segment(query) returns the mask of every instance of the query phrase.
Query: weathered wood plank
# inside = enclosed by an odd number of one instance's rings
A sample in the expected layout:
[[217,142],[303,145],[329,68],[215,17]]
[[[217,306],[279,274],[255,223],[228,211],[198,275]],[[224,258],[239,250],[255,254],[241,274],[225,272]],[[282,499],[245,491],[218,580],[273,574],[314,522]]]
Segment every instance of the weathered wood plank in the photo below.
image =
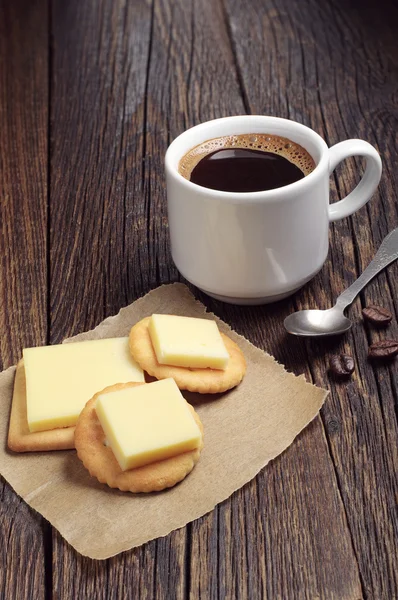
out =
[[[337,469],[365,591],[368,597],[390,598],[398,596],[397,514],[390,508],[395,505],[398,492],[397,470],[398,462],[397,444],[398,432],[396,413],[396,365],[384,366],[371,364],[367,359],[367,348],[371,341],[391,336],[397,338],[398,330],[395,319],[388,331],[380,332],[361,322],[360,308],[371,302],[389,305],[397,317],[396,305],[398,264],[394,264],[364,291],[350,313],[356,321],[356,327],[347,340],[346,347],[355,353],[358,367],[358,380],[344,389],[337,387],[333,400],[325,409],[325,419],[330,419],[330,413],[337,416],[337,422],[341,424],[342,435],[332,435],[330,441]],[[395,133],[398,114],[393,101],[395,90],[389,83],[392,70],[398,74],[398,61],[389,48],[398,20],[398,13],[375,18],[375,25],[369,18],[373,11],[368,3],[360,15],[344,10],[336,11],[334,22],[329,19],[330,37],[335,36],[339,30],[354,30],[357,59],[354,66],[347,62],[343,52],[334,54],[334,66],[336,73],[336,88],[346,90],[342,95],[337,94],[333,104],[340,108],[327,119],[327,133],[334,142],[340,122],[340,115],[344,115],[344,127],[348,136],[362,137],[379,146],[384,161],[384,176],[380,191],[366,208],[351,219],[353,236],[352,251],[352,265],[356,261],[358,275],[370,261],[382,239],[390,229],[398,224],[398,212],[394,197],[394,186],[396,151],[394,156]],[[344,181],[340,176],[341,193],[345,193],[351,189],[357,178],[354,167]],[[366,61],[369,55],[381,57],[375,70],[369,71]],[[325,370],[325,363],[314,360],[320,380]],[[351,283],[355,277],[350,273],[344,273],[344,285]],[[353,98],[357,99],[357,115],[352,112]],[[323,356],[318,346],[313,354]],[[333,106],[326,95],[325,106]],[[336,236],[341,232],[340,227],[336,226]],[[341,75],[345,70],[344,84]]]
[[[159,270],[155,256],[163,249],[154,243],[159,230],[164,226],[164,218],[152,212],[149,162],[151,139],[167,133],[163,122],[163,133],[155,129],[160,125],[147,115],[151,110],[147,80],[152,45],[151,40],[154,12],[151,2],[142,1],[131,3],[104,0],[98,3],[53,2],[53,57],[51,187],[51,341],[58,341],[69,334],[91,328],[106,316],[116,313],[120,308],[159,283]],[[100,563],[81,557],[54,531],[53,592],[56,597],[107,598],[152,598],[155,590],[158,598],[183,597],[185,582],[186,531],[182,530],[156,542]],[[163,271],[160,278],[166,282],[170,277]],[[160,264],[165,265],[163,255]]]
[[139,548],[123,553],[105,561],[95,561],[79,555],[54,531],[53,578],[53,595],[58,598],[86,598],[102,600],[128,598],[151,600],[155,597],[166,600],[172,597],[177,599],[185,597],[186,531],[184,529],[174,532],[164,538],[150,542]]
[[[331,229],[331,251],[323,271],[293,299],[294,308],[331,306],[332,300],[359,275],[371,259],[382,239],[398,222],[397,205],[394,200],[396,172],[396,134],[397,112],[394,101],[398,69],[396,36],[397,10],[391,3],[382,3],[383,7],[376,11],[373,2],[364,2],[358,12],[352,5],[308,3],[304,4],[253,2],[243,20],[239,3],[231,1],[229,5],[237,55],[251,110],[291,117],[312,126],[331,144],[349,137],[362,137],[379,147],[384,163],[384,175],[379,192],[368,206],[350,219],[334,224]],[[398,335],[396,321],[383,333],[361,323],[360,308],[370,302],[388,306],[397,314],[397,283],[398,265],[394,264],[365,291],[349,311],[356,324],[346,337],[332,341],[303,343],[315,382],[331,388],[332,393],[322,412],[323,419],[348,520],[365,596],[371,598],[390,598],[398,596],[397,567],[397,517],[393,509],[397,495],[397,421],[395,404],[397,400],[396,365],[376,367],[367,361],[367,347],[371,340]],[[352,353],[356,358],[357,372],[350,384],[337,384],[327,377],[328,357],[337,350]],[[338,171],[334,196],[347,194],[358,179],[356,163],[348,160]],[[268,70],[255,59],[248,62],[254,44],[269,55]],[[264,78],[259,77],[261,67],[270,82],[271,86],[264,85]],[[237,33],[237,22],[245,24]]]
[[[48,42],[47,1],[37,0],[27,3],[22,0],[13,2],[0,1],[0,257],[0,371],[20,359],[22,347],[46,343],[47,329],[46,303],[47,299],[46,261],[48,125]],[[43,520],[21,501],[5,481],[0,481],[0,598],[45,598],[45,559],[48,549],[48,529]]]
[[[53,61],[51,175],[51,341],[59,340],[67,334],[85,330],[98,323],[104,316],[117,311],[143,290],[140,279],[145,276],[145,269],[138,268],[140,248],[146,244],[145,235],[146,221],[140,217],[143,192],[145,136],[145,86],[151,24],[151,5],[144,0],[133,3],[104,1],[91,5],[53,2]],[[70,311],[73,304],[79,309]]]
[[48,106],[48,52],[47,9],[46,2],[37,0],[29,5],[29,11],[22,0],[11,3],[0,2],[0,170],[1,174],[0,231],[1,254],[0,299],[0,369],[7,368],[20,358],[23,346],[45,343],[47,330],[46,307],[47,144]]

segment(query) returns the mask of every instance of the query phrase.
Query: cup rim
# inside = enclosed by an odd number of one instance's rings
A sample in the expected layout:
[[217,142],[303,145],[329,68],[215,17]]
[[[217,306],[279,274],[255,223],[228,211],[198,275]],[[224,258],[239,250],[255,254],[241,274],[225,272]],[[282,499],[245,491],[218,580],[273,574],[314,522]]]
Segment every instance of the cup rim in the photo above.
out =
[[[321,136],[309,127],[291,119],[287,119],[268,115],[239,115],[214,119],[200,123],[184,131],[175,138],[168,147],[165,156],[165,164],[166,172],[175,178],[178,183],[186,188],[187,191],[194,191],[198,194],[205,196],[225,200],[246,201],[258,202],[278,200],[282,197],[293,192],[301,192],[319,178],[325,167],[328,167],[329,160],[328,155],[328,146]],[[193,132],[201,129],[214,123],[240,121],[253,121],[256,119],[269,120],[277,123],[281,125],[293,126],[305,133],[317,144],[321,151],[321,157],[314,170],[303,178],[297,181],[287,185],[269,190],[250,192],[232,192],[217,190],[201,186],[188,180],[181,175],[178,170],[172,162],[172,157],[176,149],[183,139]],[[288,133],[285,137],[289,137]]]

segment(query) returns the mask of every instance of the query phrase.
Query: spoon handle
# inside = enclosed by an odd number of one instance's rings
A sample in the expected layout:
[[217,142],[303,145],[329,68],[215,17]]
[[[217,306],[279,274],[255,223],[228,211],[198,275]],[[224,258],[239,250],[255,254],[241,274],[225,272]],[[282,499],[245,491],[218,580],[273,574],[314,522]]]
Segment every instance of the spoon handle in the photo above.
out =
[[342,309],[350,305],[361,290],[381,271],[388,265],[398,258],[398,228],[396,228],[385,237],[381,245],[374,258],[356,281],[338,297],[336,304]]

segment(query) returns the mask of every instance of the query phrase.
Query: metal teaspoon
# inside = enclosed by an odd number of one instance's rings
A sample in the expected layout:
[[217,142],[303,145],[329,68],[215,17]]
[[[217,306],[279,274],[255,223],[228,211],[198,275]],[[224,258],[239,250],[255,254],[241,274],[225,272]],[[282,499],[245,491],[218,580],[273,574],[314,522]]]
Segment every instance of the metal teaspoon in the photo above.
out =
[[334,307],[326,310],[304,310],[298,311],[288,316],[284,321],[284,326],[289,333],[299,336],[327,336],[341,334],[349,330],[352,324],[350,320],[344,316],[344,310],[350,305],[361,290],[381,271],[388,265],[398,258],[398,228],[396,228],[385,237],[379,249],[374,258],[357,280],[346,290],[338,297]]

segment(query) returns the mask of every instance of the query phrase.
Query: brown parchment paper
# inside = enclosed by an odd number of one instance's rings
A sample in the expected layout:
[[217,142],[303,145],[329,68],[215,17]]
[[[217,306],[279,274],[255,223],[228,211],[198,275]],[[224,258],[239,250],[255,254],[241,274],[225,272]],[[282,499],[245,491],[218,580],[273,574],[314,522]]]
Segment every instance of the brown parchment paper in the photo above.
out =
[[[193,403],[203,423],[205,435],[205,446],[199,462],[190,475],[180,484],[169,490],[160,493],[134,495],[113,490],[91,478],[73,451],[48,452],[17,454],[7,451],[6,442],[15,366],[0,374],[0,472],[20,496],[31,506],[45,517],[77,551],[92,558],[104,559],[158,537],[163,536],[212,510],[216,504],[226,499],[236,490],[252,479],[266,464],[289,446],[297,435],[317,414],[328,392],[305,382],[304,378],[289,373],[271,357],[231,330],[227,324],[216,318],[221,330],[239,344],[247,359],[247,374],[239,387],[209,402],[208,396],[186,395],[187,399]],[[93,330],[67,340],[72,341],[113,337],[128,335],[131,326],[139,320],[153,313],[168,313],[206,318],[215,318],[200,302],[196,301],[186,286],[179,284],[170,284],[156,289],[122,310],[118,314],[105,320]]]

